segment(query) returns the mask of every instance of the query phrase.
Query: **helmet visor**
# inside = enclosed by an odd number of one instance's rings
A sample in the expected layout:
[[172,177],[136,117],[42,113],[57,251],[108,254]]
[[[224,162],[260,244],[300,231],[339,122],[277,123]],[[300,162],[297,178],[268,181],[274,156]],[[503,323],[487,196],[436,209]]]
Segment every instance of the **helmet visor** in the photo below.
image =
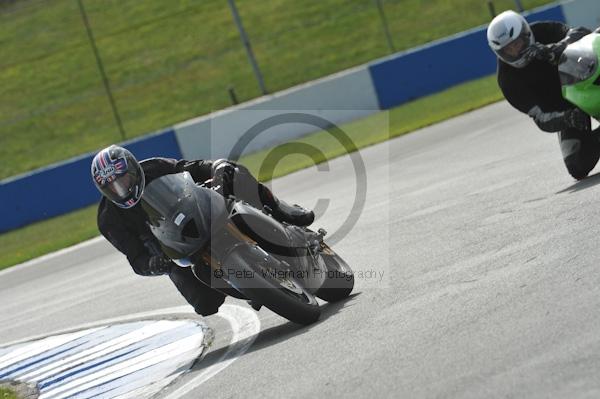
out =
[[136,168],[131,168],[125,173],[120,175],[103,185],[101,188],[102,193],[110,200],[120,206],[127,207],[135,205],[141,196],[141,191],[143,188],[143,176],[140,176],[139,170]]
[[123,199],[129,196],[135,183],[130,174],[125,174],[107,185],[107,189],[117,198]]
[[527,34],[522,34],[502,48],[497,51],[498,56],[504,61],[510,64],[517,63],[525,58],[530,44],[529,34],[525,33]]

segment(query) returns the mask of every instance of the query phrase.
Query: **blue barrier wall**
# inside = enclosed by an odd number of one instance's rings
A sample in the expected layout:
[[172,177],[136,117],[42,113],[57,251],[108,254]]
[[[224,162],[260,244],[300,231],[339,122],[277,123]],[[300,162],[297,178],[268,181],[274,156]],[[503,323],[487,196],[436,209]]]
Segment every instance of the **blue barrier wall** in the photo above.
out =
[[[443,90],[460,83],[492,74],[496,69],[496,57],[487,44],[486,27],[481,27],[416,49],[401,53],[372,64],[369,68],[381,109],[387,109],[417,98]],[[551,6],[525,16],[530,22],[546,20],[565,21],[561,6]]]
[[[358,110],[357,114],[375,112],[377,108],[388,109],[411,100],[446,89],[457,84],[495,73],[497,59],[487,45],[486,30],[484,26],[411,50],[394,55],[370,64],[352,71],[344,71],[335,76],[322,79],[258,100],[252,104],[240,105],[239,109],[305,109],[307,100],[312,108],[328,110]],[[89,174],[92,153],[68,161],[0,182],[0,233],[34,222],[62,214],[91,204],[99,200],[100,195],[94,187]],[[200,130],[183,131],[199,121],[194,120],[178,125],[179,143],[173,129],[123,144],[141,159],[154,156],[181,158],[182,154],[198,156],[204,145]],[[525,17],[531,22],[543,20],[565,21],[565,15],[570,16],[569,24],[585,17],[594,23],[592,17],[599,20],[597,0],[570,0],[564,6],[556,5],[538,9]],[[230,112],[226,115],[221,111],[222,118],[237,117],[235,112]],[[214,121],[214,117],[206,117],[208,125]],[[315,102],[315,95],[320,101]]]
[[[100,196],[91,179],[90,170],[91,160],[95,154],[88,154],[68,161],[48,167],[24,176],[20,176],[0,182],[0,233],[37,221],[66,213],[99,201]],[[125,143],[124,145],[139,159],[158,156],[181,158],[181,152],[172,129],[158,134]]]

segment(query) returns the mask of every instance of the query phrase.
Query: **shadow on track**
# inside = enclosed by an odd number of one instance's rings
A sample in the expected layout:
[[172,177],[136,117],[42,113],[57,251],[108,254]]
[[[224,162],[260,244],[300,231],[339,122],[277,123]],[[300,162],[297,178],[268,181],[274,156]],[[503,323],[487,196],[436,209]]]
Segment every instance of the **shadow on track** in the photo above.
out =
[[[352,294],[345,299],[337,302],[327,303],[321,306],[321,318],[315,323],[307,326],[303,326],[289,321],[283,324],[269,328],[258,333],[253,343],[244,355],[284,341],[295,336],[306,333],[312,328],[323,322],[343,309],[354,305],[348,303],[360,295],[360,291]],[[210,351],[195,365],[189,370],[195,372],[200,371],[211,366],[221,360],[222,356],[227,352],[230,346],[225,346],[214,351]]]
[[582,180],[578,181],[572,185],[562,190],[557,192],[556,194],[561,194],[567,192],[572,193],[590,188],[600,184],[600,173],[596,173],[596,174],[589,176]]
[[289,338],[308,332],[313,327],[317,326],[343,309],[353,306],[352,304],[346,304],[361,294],[358,292],[352,294],[343,300],[331,303],[327,303],[321,306],[321,316],[318,322],[311,325],[305,326],[290,322],[266,329],[266,330],[260,332],[253,344],[247,352],[248,353],[262,349],[262,348],[282,342]]

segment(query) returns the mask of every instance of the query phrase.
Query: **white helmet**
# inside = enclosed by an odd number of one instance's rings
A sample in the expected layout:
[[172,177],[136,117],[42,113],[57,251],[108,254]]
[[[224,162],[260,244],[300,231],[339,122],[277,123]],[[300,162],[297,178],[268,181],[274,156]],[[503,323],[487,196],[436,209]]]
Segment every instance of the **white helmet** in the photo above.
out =
[[514,67],[521,68],[527,65],[531,59],[528,55],[528,50],[535,40],[532,32],[526,20],[519,14],[510,10],[501,13],[492,20],[487,29],[487,35],[488,43],[491,48],[501,60]]

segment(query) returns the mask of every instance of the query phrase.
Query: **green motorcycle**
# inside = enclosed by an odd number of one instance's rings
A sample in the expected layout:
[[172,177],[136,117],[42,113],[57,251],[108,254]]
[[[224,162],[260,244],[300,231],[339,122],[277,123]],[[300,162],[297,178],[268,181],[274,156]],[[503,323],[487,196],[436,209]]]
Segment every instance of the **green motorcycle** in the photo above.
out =
[[592,33],[585,36],[578,41],[569,45],[565,50],[561,56],[558,67],[562,90],[563,97],[594,118],[600,121],[600,34],[596,33]]

